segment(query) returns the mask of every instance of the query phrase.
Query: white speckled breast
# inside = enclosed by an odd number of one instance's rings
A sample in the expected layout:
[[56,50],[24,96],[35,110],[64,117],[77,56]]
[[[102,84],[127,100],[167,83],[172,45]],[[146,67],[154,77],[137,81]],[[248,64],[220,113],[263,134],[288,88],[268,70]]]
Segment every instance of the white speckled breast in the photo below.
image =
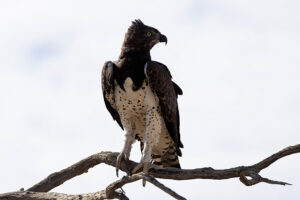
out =
[[[129,76],[124,83],[124,87],[125,91],[121,89],[119,85],[115,81],[115,104],[123,125],[126,131],[132,131],[136,138],[137,139],[144,142],[149,139],[154,140],[156,144],[153,148],[154,153],[161,155],[165,153],[168,148],[173,145],[173,141],[170,137],[165,125],[163,118],[157,115],[160,111],[158,100],[156,96],[151,98],[152,92],[149,85],[144,81],[141,88],[135,92],[132,88],[133,84],[132,80]],[[145,138],[145,134],[148,128],[153,138]],[[149,121],[147,125],[147,123],[147,116]]]
[[139,136],[142,141],[143,139],[145,130],[146,122],[146,113],[147,105],[145,105],[146,87],[150,87],[146,84],[145,80],[142,86],[139,90],[135,91],[132,89],[133,85],[132,79],[129,76],[124,83],[124,87],[125,91],[121,89],[117,83],[115,83],[116,87],[115,88],[115,101],[116,107],[121,119],[123,125],[126,130],[133,129],[135,133]]
[[132,86],[133,84],[132,79],[128,77],[125,81],[124,83],[124,87],[125,91],[123,90],[118,86],[115,89],[115,100],[118,111],[122,113],[122,111],[127,111],[124,113],[128,113],[137,116],[135,115],[145,114],[146,109],[146,105],[144,103],[146,92],[146,83],[144,82],[142,86],[139,90],[135,91],[132,90]]

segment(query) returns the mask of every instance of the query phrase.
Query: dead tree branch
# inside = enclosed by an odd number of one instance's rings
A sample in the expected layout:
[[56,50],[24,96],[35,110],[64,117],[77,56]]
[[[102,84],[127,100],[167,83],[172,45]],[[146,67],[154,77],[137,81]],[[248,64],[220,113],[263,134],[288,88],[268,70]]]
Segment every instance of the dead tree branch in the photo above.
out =
[[139,180],[143,178],[172,196],[176,199],[181,200],[186,200],[185,198],[179,195],[175,192],[162,184],[154,178],[148,175],[142,173],[138,173],[140,174],[135,174],[131,176],[124,176],[123,178],[116,181],[107,186],[106,189],[98,192],[74,195],[70,195],[66,194],[49,192],[50,193],[44,192],[22,191],[14,192],[10,193],[0,194],[0,200],[4,199],[7,200],[32,200],[30,199],[37,200],[62,200],[66,199],[79,200],[94,200],[111,199],[130,200],[122,191],[116,191],[126,184]]
[[[62,184],[66,181],[74,177],[82,174],[88,172],[88,170],[96,165],[103,163],[115,167],[118,153],[114,152],[103,152],[95,154],[74,164],[71,166],[58,172],[53,173],[43,180],[30,188],[26,191],[21,191],[2,194],[0,196],[0,200],[4,199],[8,200],[27,199],[45,200],[52,199],[52,200],[69,199],[95,200],[102,199],[128,199],[125,194],[117,190],[124,185],[138,180],[142,178],[153,184],[177,199],[186,199],[157,181],[154,177],[158,178],[178,180],[201,179],[214,179],[218,180],[238,177],[242,183],[248,186],[254,185],[261,182],[272,184],[287,185],[291,185],[285,182],[272,180],[259,176],[260,171],[268,167],[277,160],[289,155],[300,152],[300,144],[297,145],[288,147],[253,165],[247,166],[239,166],[234,168],[217,170],[210,167],[206,168],[184,169],[168,168],[150,171],[149,175],[140,174],[136,174],[132,176],[126,176],[119,180],[111,184],[104,190],[94,193],[71,195],[56,193],[46,193],[50,190]],[[120,170],[125,171],[126,167],[123,162]],[[134,167],[138,164],[133,161],[130,161],[132,166]]]

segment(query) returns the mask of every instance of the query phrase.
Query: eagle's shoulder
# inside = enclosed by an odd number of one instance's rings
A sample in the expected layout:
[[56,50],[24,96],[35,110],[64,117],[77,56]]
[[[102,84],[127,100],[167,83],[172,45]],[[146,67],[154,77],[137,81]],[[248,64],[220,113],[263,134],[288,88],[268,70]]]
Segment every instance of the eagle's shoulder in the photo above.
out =
[[103,96],[105,104],[107,109],[110,113],[114,120],[116,120],[120,127],[123,129],[123,128],[120,117],[117,111],[116,112],[115,97],[114,92],[115,88],[115,84],[114,82],[115,78],[114,74],[118,68],[117,67],[113,62],[109,61],[108,61],[104,63],[102,70],[101,79]]
[[[162,77],[165,77],[165,79],[172,79],[172,76],[170,71],[167,66],[162,63],[155,61],[150,61],[146,63],[144,68],[144,72],[147,78],[148,78],[149,75],[152,76],[155,74],[155,76],[160,76],[162,80]],[[175,91],[176,95],[182,95],[183,93],[183,92],[179,85],[172,81],[172,84]]]
[[171,74],[169,70],[166,65],[163,64],[159,62],[155,61],[148,61],[145,65],[144,71],[147,77],[147,74],[152,73],[156,73],[156,74],[160,73],[165,76],[167,75],[170,78],[172,78]]

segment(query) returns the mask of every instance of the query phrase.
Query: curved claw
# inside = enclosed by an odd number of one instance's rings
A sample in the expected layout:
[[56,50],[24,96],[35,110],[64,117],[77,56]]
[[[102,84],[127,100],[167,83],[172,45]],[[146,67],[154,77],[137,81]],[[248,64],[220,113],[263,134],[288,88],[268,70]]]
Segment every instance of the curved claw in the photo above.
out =
[[[132,171],[132,174],[134,174],[142,171],[144,174],[149,174],[147,173],[151,170],[149,169],[153,169],[157,170],[163,168],[154,164],[151,164],[151,162],[145,162],[141,161]],[[143,187],[145,187],[146,183],[146,178],[145,180],[143,177],[142,182]]]
[[118,173],[121,166],[122,158],[123,160],[124,154],[122,153],[120,153],[117,158],[116,167],[116,176],[119,177],[119,173]]
[[133,174],[137,173],[143,169],[143,164],[145,163],[141,162],[132,170],[132,174]]
[[163,168],[162,166],[158,166],[149,162],[141,162],[132,170],[132,174],[134,174],[142,171],[142,168],[144,173],[148,173],[151,169],[158,170]]
[[[148,173],[150,169],[151,168],[153,167],[151,163],[152,162],[143,162],[141,161],[133,170],[132,172],[133,174],[138,172],[142,170],[144,174],[148,174]],[[146,183],[146,181],[143,177],[142,182],[143,187],[145,187]]]
[[[145,162],[143,167],[143,171],[146,175],[149,171],[151,166],[151,163],[149,162]],[[142,182],[143,187],[145,187],[146,183],[146,178],[145,180],[143,177]]]
[[118,178],[119,176],[119,172],[118,174],[120,167],[121,169],[121,164],[123,160],[125,161],[126,165],[126,173],[130,175],[131,175],[131,170],[130,172],[131,166],[129,161],[129,157],[128,159],[122,151],[118,156],[117,158],[116,167],[116,174]]

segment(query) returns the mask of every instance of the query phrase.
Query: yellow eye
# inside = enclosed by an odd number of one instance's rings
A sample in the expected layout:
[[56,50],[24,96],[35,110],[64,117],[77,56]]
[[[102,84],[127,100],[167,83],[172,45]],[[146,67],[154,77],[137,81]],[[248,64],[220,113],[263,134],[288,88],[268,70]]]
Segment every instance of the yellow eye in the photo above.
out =
[[149,37],[153,34],[151,32],[147,32],[147,36]]

